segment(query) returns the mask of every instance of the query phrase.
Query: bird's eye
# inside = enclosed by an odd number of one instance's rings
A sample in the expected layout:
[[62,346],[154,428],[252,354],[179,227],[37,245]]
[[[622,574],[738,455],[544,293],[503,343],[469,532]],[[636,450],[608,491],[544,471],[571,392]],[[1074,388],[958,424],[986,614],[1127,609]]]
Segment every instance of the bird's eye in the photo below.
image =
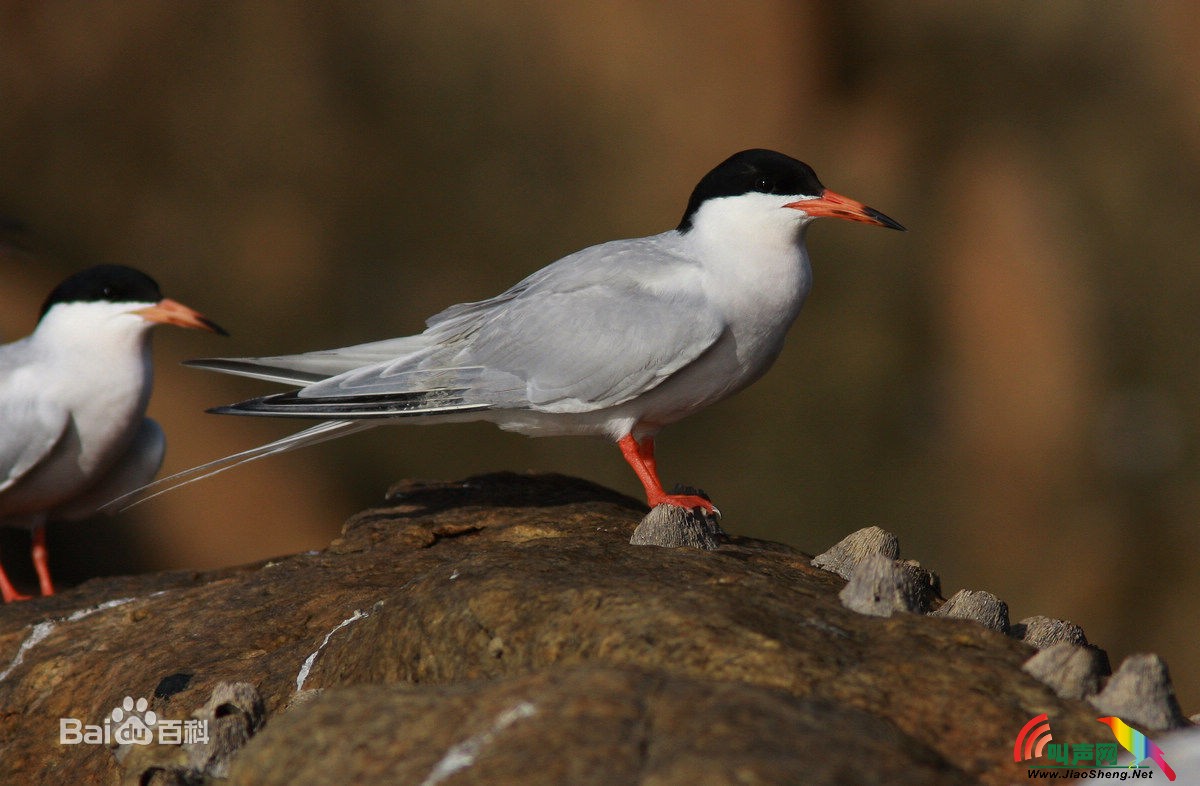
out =
[[759,176],[754,182],[754,190],[764,193],[770,193],[774,186],[773,180],[766,176]]
[[102,290],[103,296],[107,298],[112,296],[113,291],[111,286],[105,286]]

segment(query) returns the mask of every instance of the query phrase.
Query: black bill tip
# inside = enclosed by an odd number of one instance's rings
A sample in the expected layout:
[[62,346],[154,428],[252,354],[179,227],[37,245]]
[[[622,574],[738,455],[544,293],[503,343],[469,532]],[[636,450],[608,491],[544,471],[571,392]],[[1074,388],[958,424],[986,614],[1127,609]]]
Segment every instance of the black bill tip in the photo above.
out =
[[876,221],[881,225],[896,230],[903,231],[907,231],[906,227],[898,222],[877,210],[868,207],[863,210],[870,218]]
[[217,335],[228,337],[230,334],[224,329],[216,323],[209,319],[201,316],[202,317],[198,317],[199,321],[203,323],[206,328]]

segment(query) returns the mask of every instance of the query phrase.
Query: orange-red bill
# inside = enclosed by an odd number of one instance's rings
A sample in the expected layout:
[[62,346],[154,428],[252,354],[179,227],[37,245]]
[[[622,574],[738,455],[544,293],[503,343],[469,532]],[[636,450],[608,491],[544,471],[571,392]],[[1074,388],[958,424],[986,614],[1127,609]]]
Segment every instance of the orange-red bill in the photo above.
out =
[[830,217],[867,223],[903,231],[907,231],[903,225],[878,211],[863,204],[826,189],[819,197],[788,203],[785,207],[796,209],[815,217]]
[[147,321],[209,331],[221,335],[229,335],[225,330],[196,311],[178,302],[165,297],[153,306],[140,309],[135,312]]

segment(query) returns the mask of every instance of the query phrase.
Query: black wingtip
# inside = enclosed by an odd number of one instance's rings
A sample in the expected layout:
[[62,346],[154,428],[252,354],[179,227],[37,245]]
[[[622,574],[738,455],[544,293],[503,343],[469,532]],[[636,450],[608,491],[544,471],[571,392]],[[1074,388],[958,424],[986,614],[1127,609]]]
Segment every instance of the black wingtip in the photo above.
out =
[[193,368],[199,368],[207,370],[224,371],[228,371],[231,369],[248,369],[253,368],[253,365],[240,359],[224,358],[194,358],[181,361],[181,365]]

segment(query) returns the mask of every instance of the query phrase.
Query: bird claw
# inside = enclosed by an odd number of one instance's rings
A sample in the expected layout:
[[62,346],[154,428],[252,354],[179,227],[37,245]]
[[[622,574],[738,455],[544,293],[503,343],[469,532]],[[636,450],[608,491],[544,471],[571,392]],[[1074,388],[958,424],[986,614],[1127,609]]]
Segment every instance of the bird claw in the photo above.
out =
[[722,515],[718,508],[709,500],[705,497],[693,494],[672,494],[667,495],[656,501],[652,507],[660,505],[669,505],[698,513],[703,516],[720,520]]
[[689,547],[707,550],[717,549],[727,537],[718,522],[721,514],[707,498],[688,494],[674,494],[657,497],[651,510],[640,522],[630,539],[632,545],[649,545],[667,547]]
[[718,520],[722,518],[721,511],[712,503],[708,494],[701,489],[686,484],[676,483],[671,494],[665,496],[660,504],[671,504],[698,513],[708,519]]

